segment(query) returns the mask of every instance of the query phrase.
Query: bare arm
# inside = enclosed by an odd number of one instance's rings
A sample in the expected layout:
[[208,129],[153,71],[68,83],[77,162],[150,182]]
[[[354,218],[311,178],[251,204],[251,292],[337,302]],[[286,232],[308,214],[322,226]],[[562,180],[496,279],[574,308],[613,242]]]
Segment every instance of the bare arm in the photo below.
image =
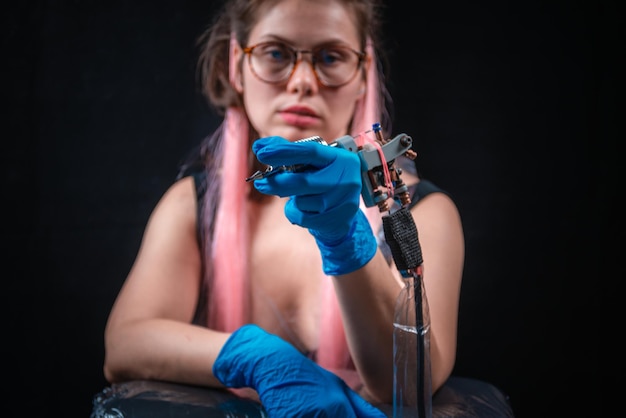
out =
[[229,334],[221,333],[191,324],[200,289],[201,271],[201,257],[196,238],[196,200],[192,178],[187,178],[179,181],[168,190],[154,210],[148,222],[137,258],[114,304],[105,331],[105,356],[104,371],[106,379],[111,383],[135,379],[155,379],[200,385],[222,386],[212,375],[212,365]]
[[[429,307],[431,324],[430,341],[433,390],[437,390],[449,377],[455,363],[459,297],[464,259],[464,239],[460,217],[457,208],[449,197],[439,192],[428,196],[411,210],[417,227],[424,260],[424,278]],[[356,272],[335,278],[334,282],[340,303],[351,353],[365,386],[366,392],[379,402],[391,403],[393,363],[392,349],[393,317],[396,298],[402,286],[402,281],[396,269],[390,269],[379,251],[370,262]]]

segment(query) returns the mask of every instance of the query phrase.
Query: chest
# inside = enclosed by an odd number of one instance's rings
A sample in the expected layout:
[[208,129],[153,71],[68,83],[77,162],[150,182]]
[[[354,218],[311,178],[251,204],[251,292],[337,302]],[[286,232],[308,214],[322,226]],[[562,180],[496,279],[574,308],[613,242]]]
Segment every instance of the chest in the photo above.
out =
[[313,238],[306,229],[290,223],[285,217],[283,211],[284,200],[277,200],[268,205],[254,208],[254,216],[251,220],[250,272],[251,312],[253,321],[270,331],[279,335],[289,341],[302,351],[313,351],[317,346],[324,286],[332,285],[329,278],[323,275],[319,251]]

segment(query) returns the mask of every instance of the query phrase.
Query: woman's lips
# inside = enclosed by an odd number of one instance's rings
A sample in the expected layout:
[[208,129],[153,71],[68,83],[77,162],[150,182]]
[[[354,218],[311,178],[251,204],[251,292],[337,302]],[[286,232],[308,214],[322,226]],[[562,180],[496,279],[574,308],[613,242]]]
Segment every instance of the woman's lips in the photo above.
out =
[[309,127],[314,124],[318,123],[319,119],[317,115],[314,111],[307,107],[297,106],[293,106],[282,110],[279,113],[285,123],[294,126],[301,128]]

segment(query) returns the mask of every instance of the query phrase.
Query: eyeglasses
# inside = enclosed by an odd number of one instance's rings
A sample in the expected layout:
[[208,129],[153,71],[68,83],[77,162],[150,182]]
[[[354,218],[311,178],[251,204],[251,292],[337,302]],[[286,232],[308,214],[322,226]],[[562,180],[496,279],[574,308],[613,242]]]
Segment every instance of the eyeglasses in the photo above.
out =
[[251,70],[256,77],[265,82],[275,84],[287,81],[293,73],[298,63],[302,58],[302,54],[311,54],[311,63],[313,71],[318,81],[323,85],[329,87],[339,87],[351,81],[357,73],[365,57],[365,53],[357,51],[343,45],[328,45],[309,50],[297,50],[281,42],[265,42],[244,48],[243,52],[248,56]]

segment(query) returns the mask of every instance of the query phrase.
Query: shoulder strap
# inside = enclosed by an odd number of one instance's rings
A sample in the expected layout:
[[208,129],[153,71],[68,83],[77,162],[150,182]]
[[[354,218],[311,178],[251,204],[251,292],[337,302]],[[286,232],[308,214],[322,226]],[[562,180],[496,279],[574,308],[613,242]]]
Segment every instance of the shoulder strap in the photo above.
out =
[[428,195],[432,193],[439,192],[443,193],[449,196],[449,193],[443,189],[442,189],[430,181],[428,180],[422,179],[415,185],[411,186],[412,191],[411,196],[411,202],[409,206],[411,208],[415,206],[419,201]]
[[197,208],[197,213],[196,232],[199,244],[203,243],[202,242],[202,227],[201,229],[203,214],[203,209],[204,199],[206,192],[207,188],[207,184],[206,171],[202,170],[200,171],[196,171],[190,174],[194,180],[195,188],[196,192]]

